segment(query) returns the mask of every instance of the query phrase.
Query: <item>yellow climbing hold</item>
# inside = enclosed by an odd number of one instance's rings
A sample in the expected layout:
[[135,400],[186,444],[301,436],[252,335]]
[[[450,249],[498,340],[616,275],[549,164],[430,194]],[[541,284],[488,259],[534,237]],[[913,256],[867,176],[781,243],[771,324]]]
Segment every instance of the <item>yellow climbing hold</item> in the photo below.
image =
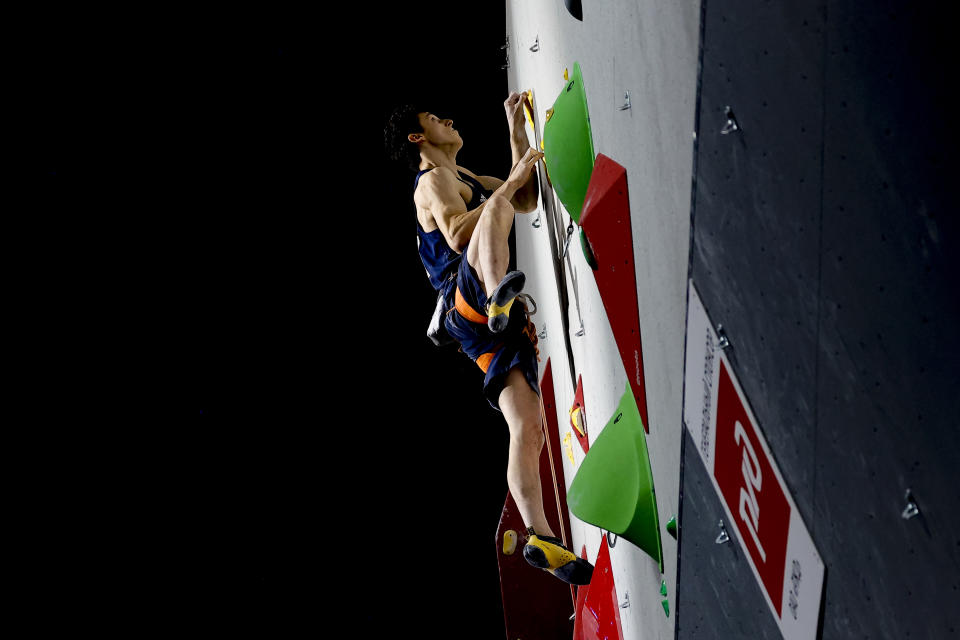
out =
[[563,439],[563,443],[568,457],[572,466],[576,464],[574,459],[572,443],[572,432],[568,431]]
[[512,530],[508,530],[504,533],[503,544],[503,553],[506,555],[511,555],[516,551],[518,537],[516,531]]
[[584,418],[582,408],[577,406],[570,411],[570,416],[571,422],[581,436],[586,436],[586,431],[584,425]]
[[531,111],[533,103],[533,93],[532,88],[526,92],[528,100],[529,106],[526,103],[524,106],[524,111],[528,122],[532,130],[536,131]]

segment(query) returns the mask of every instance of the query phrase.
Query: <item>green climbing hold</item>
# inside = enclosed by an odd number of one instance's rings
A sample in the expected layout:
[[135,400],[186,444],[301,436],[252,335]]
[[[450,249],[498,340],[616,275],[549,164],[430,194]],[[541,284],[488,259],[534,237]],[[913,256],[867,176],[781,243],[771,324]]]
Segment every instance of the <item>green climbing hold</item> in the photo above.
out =
[[549,179],[558,197],[575,222],[579,222],[595,160],[590,122],[580,66],[575,61],[572,78],[567,81],[550,110],[543,128],[543,142],[544,161]]
[[664,599],[661,603],[665,612],[666,617],[669,617],[669,604],[668,599]]
[[666,524],[666,529],[669,534],[675,539],[677,539],[677,524],[676,517],[674,514]]
[[665,580],[662,580],[661,584],[660,593],[661,595],[666,596],[667,596],[667,588]]
[[570,486],[567,498],[569,510],[581,520],[622,537],[641,549],[658,562],[662,574],[663,558],[655,493],[643,425],[631,387],[627,385],[618,407],[590,448]]

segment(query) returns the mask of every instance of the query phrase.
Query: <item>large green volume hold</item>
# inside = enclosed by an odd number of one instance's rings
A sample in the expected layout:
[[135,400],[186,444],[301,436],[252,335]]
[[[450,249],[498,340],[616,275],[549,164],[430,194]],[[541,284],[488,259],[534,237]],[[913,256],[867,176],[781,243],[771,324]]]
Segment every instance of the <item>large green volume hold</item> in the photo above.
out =
[[575,62],[573,76],[567,81],[548,114],[543,130],[543,144],[544,160],[549,178],[558,197],[575,222],[579,222],[595,160],[595,156],[585,91],[579,64]]
[[589,449],[568,491],[567,501],[571,512],[583,521],[616,534],[637,546],[657,561],[662,573],[663,560],[655,492],[644,430],[634,396],[628,384],[616,411]]

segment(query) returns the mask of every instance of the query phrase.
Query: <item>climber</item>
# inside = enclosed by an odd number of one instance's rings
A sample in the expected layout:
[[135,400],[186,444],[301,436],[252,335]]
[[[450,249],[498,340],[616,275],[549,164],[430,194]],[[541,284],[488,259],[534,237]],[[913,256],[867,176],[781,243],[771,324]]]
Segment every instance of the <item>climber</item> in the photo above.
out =
[[536,164],[544,155],[529,147],[525,129],[524,106],[530,107],[525,93],[511,93],[503,103],[509,127],[513,167],[506,180],[478,175],[457,164],[457,155],[464,143],[452,120],[444,119],[425,109],[408,105],[395,109],[385,128],[385,142],[392,159],[407,162],[416,173],[414,187],[419,253],[431,283],[440,296],[429,335],[439,344],[448,336],[484,371],[483,392],[490,405],[505,417],[510,435],[507,476],[508,484],[529,534],[523,555],[531,565],[549,571],[568,583],[589,584],[593,566],[564,547],[551,528],[545,517],[538,461],[545,440],[541,424],[536,330],[529,318],[529,297],[522,293],[526,277],[521,271],[508,271],[510,256],[508,240],[515,216],[536,210],[538,189]]

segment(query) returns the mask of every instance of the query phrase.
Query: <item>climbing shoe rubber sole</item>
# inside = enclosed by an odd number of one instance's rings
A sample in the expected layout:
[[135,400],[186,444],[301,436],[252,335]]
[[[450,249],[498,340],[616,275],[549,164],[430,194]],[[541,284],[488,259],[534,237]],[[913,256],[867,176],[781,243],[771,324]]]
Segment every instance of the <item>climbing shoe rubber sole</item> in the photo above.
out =
[[507,273],[488,298],[486,310],[488,318],[487,325],[491,332],[500,333],[509,325],[510,311],[514,301],[525,285],[525,274],[520,271],[512,271]]

